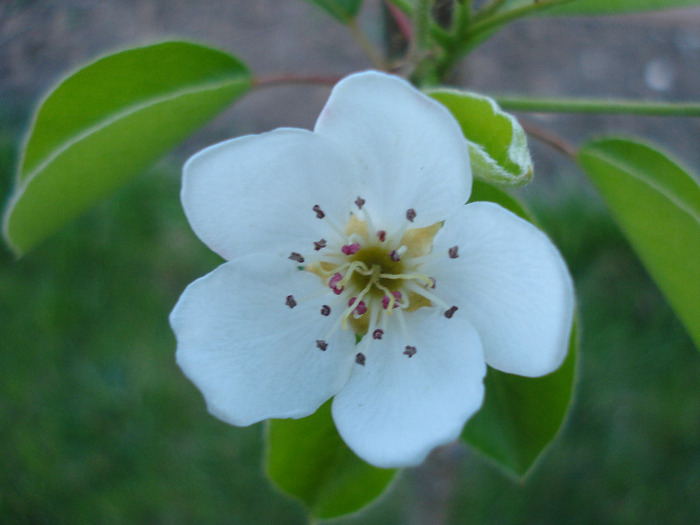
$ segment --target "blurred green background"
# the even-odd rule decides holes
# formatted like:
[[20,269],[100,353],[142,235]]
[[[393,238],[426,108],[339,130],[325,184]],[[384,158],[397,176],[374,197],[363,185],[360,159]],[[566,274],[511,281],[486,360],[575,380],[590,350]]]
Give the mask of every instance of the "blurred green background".
[[[131,523],[305,523],[302,508],[268,484],[261,470],[263,424],[244,429],[230,427],[208,415],[198,392],[174,364],[174,340],[166,319],[184,286],[220,263],[192,234],[179,205],[179,169],[185,157],[211,141],[281,125],[311,126],[328,92],[324,88],[287,88],[254,94],[132,184],[19,261],[0,248],[0,524]],[[404,471],[386,496],[365,514],[338,523],[416,524],[463,523],[700,523],[700,356],[580,173],[548,151],[535,147],[538,181],[521,193],[564,254],[576,281],[582,327],[579,378],[574,404],[566,426],[524,484],[514,480],[474,452],[460,446],[439,450],[421,467]],[[179,33],[227,47],[261,71],[350,71],[367,67],[337,26],[301,2],[168,2],[14,2],[0,22],[0,195],[8,196],[21,137],[39,93],[69,68],[105,49]],[[465,84],[489,90],[521,89],[572,94],[580,87],[590,93],[698,99],[700,31],[665,14],[650,23],[629,17],[624,23],[565,21],[555,27],[539,22],[522,24],[487,45],[461,73]],[[584,134],[619,129],[653,137],[699,166],[696,121],[594,117],[577,118],[529,116],[575,140]],[[530,69],[517,44],[525,40],[535,50],[570,31],[551,59],[535,54]],[[576,64],[553,78],[559,54],[568,55]],[[670,65],[674,74],[664,76],[661,64]],[[624,73],[614,74],[620,60],[626,64]],[[652,50],[639,52],[635,38]],[[118,28],[132,16],[133,25]]]

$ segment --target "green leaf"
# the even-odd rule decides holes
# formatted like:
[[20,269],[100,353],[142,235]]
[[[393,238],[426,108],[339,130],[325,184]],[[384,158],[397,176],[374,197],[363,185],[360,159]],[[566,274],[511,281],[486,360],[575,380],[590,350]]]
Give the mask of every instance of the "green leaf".
[[[696,6],[700,6],[700,0],[574,0],[569,2],[562,2],[562,5],[539,11],[542,15],[562,15],[566,16],[577,15],[608,15],[681,8]],[[533,0],[511,0],[505,4],[506,9],[513,9],[537,3]]]
[[323,9],[340,22],[346,24],[353,20],[359,12],[362,6],[362,0],[303,0],[309,3],[315,5]]
[[641,143],[613,138],[607,138],[587,143],[579,152],[578,161],[593,181],[634,250],[677,314],[697,346],[700,350],[700,183],[683,168],[659,151]]
[[4,236],[17,255],[24,253],[53,232],[121,186],[210,119],[249,89],[251,81],[247,68],[235,58],[218,50],[185,42],[166,42],[109,55],[82,68],[61,82],[46,98],[36,112],[24,149],[13,194],[4,217]]
[[490,182],[515,186],[525,184],[532,178],[533,169],[525,132],[514,117],[502,111],[494,100],[485,96],[468,92],[445,89],[429,90],[429,95],[444,105],[453,115],[459,123],[468,142],[474,175]]
[[[578,340],[574,323],[570,340],[568,356],[560,368],[554,372],[543,377],[531,378],[508,374],[489,367],[485,381],[485,398],[481,409],[467,424],[462,435],[463,440],[502,466],[519,476],[524,476],[557,434],[567,414],[572,395],[575,376]],[[480,181],[475,181],[471,201],[488,201],[495,202],[523,218],[530,220],[528,212],[512,197],[503,191]]]
[[274,483],[285,492],[298,498],[308,507],[310,513],[316,518],[327,519],[358,511],[380,496],[395,476],[396,470],[381,469],[371,466],[360,459],[347,447],[338,434],[331,416],[330,400],[314,414],[302,419],[271,420],[268,426],[267,473]]

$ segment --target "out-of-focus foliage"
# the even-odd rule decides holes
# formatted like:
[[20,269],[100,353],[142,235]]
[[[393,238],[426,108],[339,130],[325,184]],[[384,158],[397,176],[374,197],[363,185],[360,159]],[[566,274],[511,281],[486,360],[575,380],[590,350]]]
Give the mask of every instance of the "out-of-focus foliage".
[[[554,6],[550,9],[546,9],[541,12],[548,15],[604,15],[619,14],[677,8],[700,6],[700,0],[571,0],[567,2],[559,2],[563,5]],[[538,0],[508,0],[505,5],[506,8],[518,8],[538,3]],[[540,0],[541,4],[549,0]]]
[[348,23],[356,17],[362,6],[362,0],[303,0],[321,8],[336,19],[342,23]]

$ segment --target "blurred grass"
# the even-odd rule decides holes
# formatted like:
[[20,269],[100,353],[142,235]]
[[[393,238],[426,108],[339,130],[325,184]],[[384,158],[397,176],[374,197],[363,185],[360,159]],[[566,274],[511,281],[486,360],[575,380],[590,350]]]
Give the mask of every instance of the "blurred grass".
[[[269,486],[261,471],[262,452],[261,425],[239,430],[208,416],[200,395],[174,364],[174,342],[166,318],[184,286],[220,262],[193,236],[179,207],[179,167],[163,164],[17,262],[5,248],[0,254],[0,523],[137,523],[304,523],[302,509]],[[475,453],[461,451],[457,463],[456,494],[447,507],[451,523],[700,523],[700,356],[596,199],[574,188],[555,201],[533,201],[534,210],[564,253],[576,279],[583,325],[580,376],[575,406],[564,431],[524,485],[519,485]],[[347,519],[341,523],[405,523],[420,514],[421,494],[426,491],[424,471],[406,471],[387,497],[364,516]],[[0,130],[0,191],[7,196],[14,159],[16,129]]]

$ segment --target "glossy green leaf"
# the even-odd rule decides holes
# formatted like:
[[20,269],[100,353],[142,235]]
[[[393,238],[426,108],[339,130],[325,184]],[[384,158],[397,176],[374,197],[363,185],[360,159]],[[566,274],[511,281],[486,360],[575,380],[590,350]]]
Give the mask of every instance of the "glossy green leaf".
[[[531,378],[508,374],[489,367],[485,381],[485,398],[482,408],[467,424],[462,435],[463,440],[499,464],[518,475],[523,477],[557,434],[566,416],[572,395],[576,369],[577,343],[575,325],[570,340],[569,353],[563,365],[556,371],[543,377]],[[525,219],[529,219],[529,214],[515,199],[501,190],[476,180],[471,201],[487,201],[496,202]]]
[[532,178],[533,169],[525,132],[513,116],[501,110],[494,100],[485,96],[468,92],[445,89],[429,90],[429,95],[447,107],[459,123],[469,144],[472,167],[475,176],[490,182],[518,186],[526,183]]
[[593,181],[631,245],[683,323],[696,345],[700,350],[700,185],[697,178],[659,151],[641,143],[612,138],[589,142],[579,152],[578,161]]
[[201,126],[249,89],[251,81],[249,72],[241,62],[224,52],[185,42],[167,42],[121,52],[102,58],[82,68],[65,79],[46,97],[36,113],[24,147],[14,192],[4,218],[4,236],[17,255],[24,253],[60,227],[115,190]]
[[304,0],[307,2],[321,8],[342,23],[348,23],[356,17],[362,6],[362,0]]
[[[700,0],[572,0],[561,5],[539,11],[538,14],[571,16],[580,15],[609,15],[630,13],[700,6]],[[538,3],[534,0],[509,0],[505,5],[506,9],[513,9]]]
[[285,492],[300,499],[307,507],[312,516],[323,519],[331,518],[351,513],[362,509],[381,495],[395,476],[396,470],[376,468],[359,459],[345,444],[338,434],[332,419],[329,401],[311,416],[301,419],[271,420],[268,425],[267,473],[274,483]]

